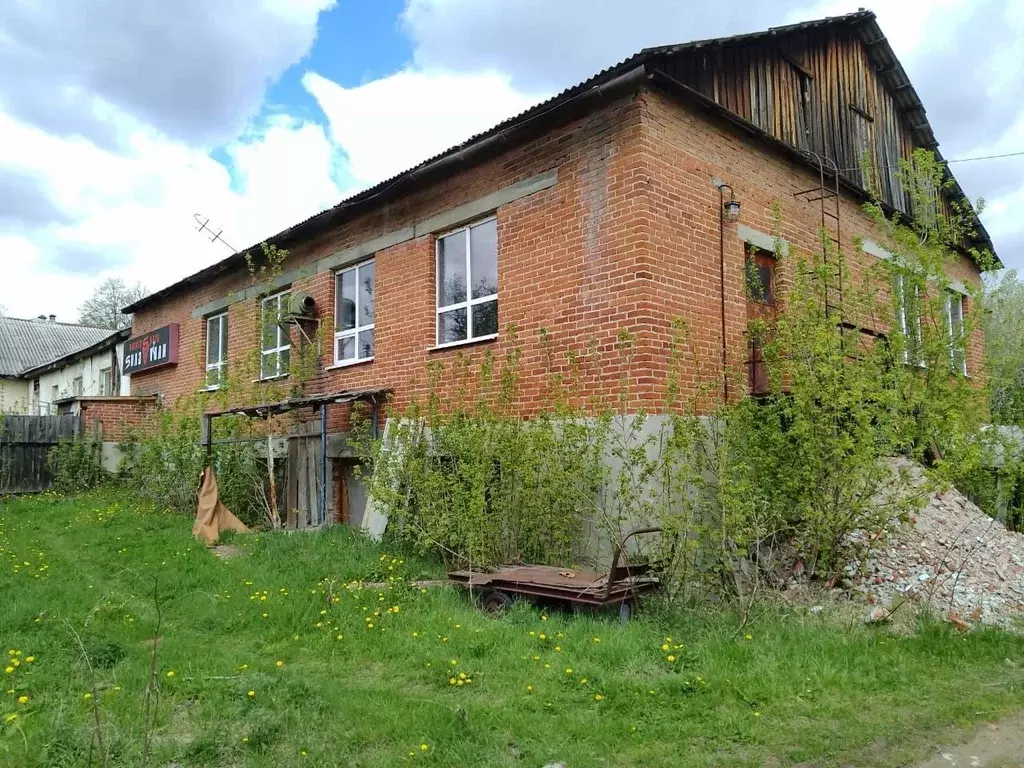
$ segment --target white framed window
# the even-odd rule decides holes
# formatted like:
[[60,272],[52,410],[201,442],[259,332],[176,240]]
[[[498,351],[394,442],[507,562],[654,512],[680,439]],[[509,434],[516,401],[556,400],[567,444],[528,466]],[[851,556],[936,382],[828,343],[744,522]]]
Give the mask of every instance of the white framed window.
[[206,388],[215,389],[219,388],[226,378],[228,343],[228,317],[227,312],[207,318],[206,326]]
[[334,365],[342,365],[374,359],[375,348],[375,262],[370,260],[336,273],[335,300]]
[[286,291],[264,298],[261,303],[261,354],[260,379],[268,379],[287,375],[290,363],[290,338],[282,321],[287,312],[290,291]]
[[72,386],[72,391],[74,396],[79,397],[83,396],[84,388],[84,382],[82,376],[78,376],[73,379]]
[[903,351],[903,362],[908,364],[925,365],[921,355],[922,338],[921,329],[920,300],[920,286],[902,273],[897,273],[894,280],[897,302],[897,310],[900,332],[904,335],[905,343]]
[[436,301],[437,321],[436,344],[440,346],[496,337],[498,332],[497,221],[492,217],[451,232],[436,240]]
[[112,395],[112,372],[110,367],[99,370],[99,396],[108,396]]
[[964,333],[965,297],[956,291],[947,291],[945,303],[946,328],[948,337],[950,361],[951,365],[956,372],[967,376],[966,343]]

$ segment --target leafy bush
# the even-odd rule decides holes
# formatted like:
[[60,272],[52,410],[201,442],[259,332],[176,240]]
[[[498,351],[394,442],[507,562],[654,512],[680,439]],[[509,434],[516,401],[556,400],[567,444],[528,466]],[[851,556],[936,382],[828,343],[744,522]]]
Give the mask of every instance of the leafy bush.
[[[195,514],[200,476],[207,463],[205,448],[200,439],[200,417],[203,401],[199,399],[184,403],[177,409],[161,409],[122,447],[130,457],[126,469],[132,488],[143,498],[184,514]],[[256,453],[253,442],[213,445],[211,463],[216,473],[221,501],[248,525],[258,525],[264,521],[266,505],[266,466]],[[217,439],[241,437],[244,422],[225,418],[215,422]]]
[[65,440],[50,448],[47,454],[47,465],[53,477],[54,488],[61,493],[76,493],[98,487],[106,478],[106,474],[102,468],[102,443],[82,440],[78,441]]

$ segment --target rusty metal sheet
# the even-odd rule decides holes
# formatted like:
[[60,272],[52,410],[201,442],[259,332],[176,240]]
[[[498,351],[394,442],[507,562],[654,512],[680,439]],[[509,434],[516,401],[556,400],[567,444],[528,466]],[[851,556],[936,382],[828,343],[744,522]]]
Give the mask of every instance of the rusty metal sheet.
[[527,565],[503,567],[490,572],[483,572],[464,570],[451,573],[450,578],[477,587],[485,586],[495,583],[530,585],[551,587],[576,588],[583,590],[602,588],[606,585],[607,577],[593,571],[572,569],[550,566]]

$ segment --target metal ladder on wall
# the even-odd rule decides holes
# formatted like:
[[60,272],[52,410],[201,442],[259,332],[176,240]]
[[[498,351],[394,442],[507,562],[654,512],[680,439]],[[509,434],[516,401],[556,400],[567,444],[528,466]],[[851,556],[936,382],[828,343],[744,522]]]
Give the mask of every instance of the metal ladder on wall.
[[[820,233],[823,263],[829,270],[830,274],[823,287],[823,295],[826,318],[838,313],[838,322],[840,329],[844,329],[843,314],[843,269],[840,210],[841,206],[840,187],[840,174],[837,164],[831,159],[806,149],[805,154],[815,161],[819,174],[819,185],[811,188],[794,193],[794,197],[808,203],[818,202],[820,207]],[[830,285],[833,280],[836,287],[830,294]],[[826,184],[826,174],[832,176]],[[830,230],[834,227],[834,235]]]

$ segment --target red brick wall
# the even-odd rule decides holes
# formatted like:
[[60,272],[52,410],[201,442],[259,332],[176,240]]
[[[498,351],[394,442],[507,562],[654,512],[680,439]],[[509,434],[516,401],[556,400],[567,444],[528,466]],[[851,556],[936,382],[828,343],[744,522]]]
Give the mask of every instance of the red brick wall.
[[[644,306],[646,242],[642,183],[641,101],[630,96],[494,160],[440,182],[406,200],[359,217],[319,240],[292,250],[284,268],[290,269],[475,199],[542,172],[558,168],[557,185],[497,209],[499,247],[499,322],[502,332],[510,322],[517,325],[522,352],[523,391],[520,406],[527,411],[538,403],[546,368],[538,331],[547,328],[561,359],[569,348],[582,352],[592,346],[605,353],[614,348],[618,329],[652,324],[650,308]],[[307,385],[307,392],[369,387],[393,387],[397,407],[427,390],[426,365],[437,360],[450,367],[461,355],[478,362],[487,349],[499,361],[513,348],[506,332],[493,342],[435,351],[434,236],[423,236],[376,253],[376,359],[369,363],[323,372]],[[132,375],[133,394],[161,394],[168,405],[199,390],[203,382],[205,320],[190,317],[192,309],[249,284],[248,274],[217,278],[189,293],[141,310],[134,317],[133,335],[173,322],[180,323],[181,345],[178,365]],[[255,330],[257,302],[252,300],[233,305],[229,315],[229,364],[251,356],[258,342]],[[316,299],[324,327],[324,368],[332,363],[334,275],[322,273],[293,284],[291,289],[309,291]],[[612,361],[587,370],[586,392],[613,392],[622,367]]]
[[[669,323],[674,316],[687,320],[696,354],[705,363],[703,372],[687,371],[683,378],[690,383],[721,370],[721,297],[719,263],[719,192],[711,181],[715,176],[731,186],[742,207],[739,223],[766,234],[775,230],[773,206],[779,206],[782,238],[805,255],[820,250],[821,204],[794,195],[820,184],[817,174],[751,137],[740,136],[716,120],[679,104],[656,90],[644,93],[643,125],[649,163],[649,194],[655,279],[650,296],[660,311],[655,334],[649,339],[655,350],[664,350],[669,340]],[[748,354],[744,333],[746,324],[745,243],[736,235],[737,224],[725,224],[726,330],[729,370],[741,370]],[[885,239],[858,200],[844,193],[840,205],[841,240],[850,280],[857,280],[867,264],[875,261],[875,257],[857,253],[855,239],[871,239],[884,246]],[[978,266],[963,258],[950,267],[950,277],[976,287],[981,283]],[[983,340],[979,328],[968,347],[968,369],[973,375],[982,376]],[[663,381],[668,370],[665,354],[654,355],[653,379]],[[746,389],[744,376],[734,389]],[[834,221],[827,219],[828,226],[834,233]]]
[[118,442],[130,437],[133,431],[142,426],[158,405],[155,397],[98,397],[96,398],[79,398],[78,402],[84,425],[84,435],[88,440],[96,437],[107,442]]
[[[649,90],[617,102],[538,139],[345,224],[317,240],[292,249],[285,268],[291,269],[557,167],[558,184],[497,209],[499,248],[499,339],[459,348],[433,351],[435,328],[434,236],[425,236],[376,252],[376,356],[373,362],[318,373],[306,386],[307,393],[376,387],[392,387],[399,408],[427,391],[426,365],[437,360],[449,368],[463,356],[478,363],[487,350],[499,361],[513,348],[505,327],[516,323],[522,352],[519,410],[528,415],[541,403],[549,371],[566,373],[565,354],[569,349],[581,356],[580,391],[584,396],[616,396],[627,378],[631,389],[625,407],[655,409],[663,403],[670,321],[676,316],[686,320],[705,371],[688,370],[684,383],[691,386],[720,370],[719,196],[710,179],[716,175],[731,185],[742,204],[741,223],[764,232],[772,232],[772,203],[781,205],[784,239],[807,251],[817,246],[820,208],[794,198],[794,192],[814,186],[817,176],[786,157],[657,92]],[[205,320],[190,317],[193,309],[252,283],[248,274],[222,276],[188,293],[143,309],[135,315],[135,335],[174,321],[180,324],[182,345],[177,366],[132,375],[133,394],[161,394],[167,404],[197,392],[203,383]],[[731,365],[745,361],[744,247],[731,224],[726,227],[727,338]],[[257,300],[232,305],[229,317],[229,364],[234,370],[257,349]],[[322,367],[332,364],[334,275],[322,273],[291,285],[315,296],[324,330]],[[856,200],[842,199],[843,245],[852,254],[854,235],[882,240]],[[617,334],[624,329],[636,334],[636,349],[629,365],[617,351]],[[965,261],[954,269],[957,278],[976,284],[978,269]],[[971,371],[980,370],[980,336],[969,349]],[[331,430],[343,427],[345,413],[332,408]],[[538,337],[543,328],[550,335],[551,358]]]

